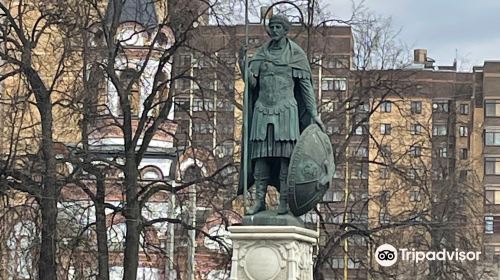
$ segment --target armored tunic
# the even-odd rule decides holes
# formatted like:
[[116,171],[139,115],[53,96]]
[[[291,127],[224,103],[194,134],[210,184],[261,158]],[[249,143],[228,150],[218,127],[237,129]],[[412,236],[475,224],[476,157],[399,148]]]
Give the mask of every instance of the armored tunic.
[[[289,41],[284,50],[268,50],[266,44],[256,55],[257,59],[251,61],[250,67],[252,71],[255,85],[258,89],[252,115],[250,135],[250,159],[269,157],[282,157],[289,158],[300,135],[300,127],[299,106],[296,97],[297,92],[301,95],[303,109],[312,116],[316,115],[316,105],[311,83],[310,70],[296,67],[290,60],[294,50],[293,42]],[[305,58],[305,54],[301,51],[300,55]]]

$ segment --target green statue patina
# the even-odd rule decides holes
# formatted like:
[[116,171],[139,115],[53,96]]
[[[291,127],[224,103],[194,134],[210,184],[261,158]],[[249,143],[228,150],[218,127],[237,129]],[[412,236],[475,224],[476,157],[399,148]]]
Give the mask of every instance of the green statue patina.
[[[249,95],[249,104],[245,104],[250,122],[248,134],[249,152],[249,159],[248,186],[255,185],[257,199],[255,204],[247,210],[247,215],[253,215],[266,209],[265,198],[269,184],[277,187],[280,193],[280,200],[277,212],[282,215],[289,213],[289,197],[290,193],[288,181],[290,160],[303,131],[311,124],[317,124],[316,129],[324,132],[324,126],[318,115],[315,95],[313,90],[312,75],[307,56],[301,47],[287,37],[290,24],[287,18],[281,15],[275,15],[270,18],[268,26],[268,34],[272,39],[259,48],[248,64],[247,74]],[[239,195],[244,191],[240,183]],[[242,70],[244,61],[239,61]],[[305,146],[311,141],[305,139]],[[292,210],[293,214],[298,213]]]

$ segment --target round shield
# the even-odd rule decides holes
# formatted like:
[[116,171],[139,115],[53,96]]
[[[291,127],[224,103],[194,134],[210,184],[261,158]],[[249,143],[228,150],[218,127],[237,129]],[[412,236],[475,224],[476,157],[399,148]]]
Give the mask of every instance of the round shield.
[[292,155],[290,161],[288,177],[288,184],[289,188],[288,199],[290,210],[295,216],[303,215],[315,207],[318,202],[320,202],[325,193],[328,189],[335,170],[333,150],[329,137],[315,123],[307,127],[302,133],[295,147]]

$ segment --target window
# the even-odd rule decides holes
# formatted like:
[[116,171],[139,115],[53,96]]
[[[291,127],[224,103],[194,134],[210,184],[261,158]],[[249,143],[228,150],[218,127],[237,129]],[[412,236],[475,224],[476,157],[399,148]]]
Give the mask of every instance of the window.
[[160,169],[156,167],[150,166],[143,168],[140,173],[141,173],[141,179],[146,180],[159,180],[163,179],[163,175]]
[[493,234],[494,232],[494,217],[492,216],[485,216],[485,233],[488,234]]
[[422,150],[421,146],[417,145],[414,145],[410,147],[410,155],[413,157],[420,157],[422,153]]
[[354,166],[351,170],[350,178],[353,179],[368,179],[368,164],[361,164],[363,165]]
[[469,113],[469,104],[460,104],[459,107],[459,113],[462,115],[468,115]]
[[380,127],[380,133],[383,135],[387,135],[391,134],[391,124],[381,124]]
[[390,145],[381,145],[380,148],[380,152],[381,156],[386,157],[390,157],[392,152],[391,147]]
[[334,101],[326,99],[322,99],[322,112],[334,112],[336,108],[336,103]]
[[486,117],[500,117],[500,100],[486,100],[485,103],[485,113]]
[[191,55],[180,55],[179,60],[179,66],[191,66]]
[[447,126],[444,124],[440,125],[434,125],[433,128],[433,136],[446,136],[447,134]]
[[207,134],[213,132],[213,128],[211,124],[207,123],[193,123],[193,129],[192,127],[193,133]]
[[466,126],[460,126],[459,129],[459,135],[462,137],[467,137],[469,133],[468,131],[468,127]]
[[324,215],[324,222],[328,224],[342,224],[343,222],[343,215],[339,213],[340,214],[335,214],[329,213]]
[[347,82],[345,78],[337,78],[339,79],[334,79],[334,90],[339,91],[346,91],[347,89]]
[[344,258],[341,256],[337,257],[333,257],[329,259],[330,260],[326,262],[327,267],[328,266],[328,262],[329,264],[330,262],[332,270],[333,269],[340,269],[344,268]]
[[380,223],[381,224],[386,224],[390,223],[390,217],[385,208],[382,208],[380,211],[379,215]]
[[417,135],[422,133],[422,126],[419,124],[411,124],[410,133],[413,135]]
[[414,114],[421,114],[422,110],[422,102],[420,101],[411,101],[411,113]]
[[175,88],[181,90],[181,91],[185,91],[190,89],[191,81],[188,79],[179,79],[175,81]]
[[323,78],[322,80],[321,89],[324,90],[333,90],[333,79],[329,78]]
[[440,158],[447,158],[447,148],[445,147],[442,147],[438,148],[437,152],[437,156]]
[[380,111],[383,112],[391,112],[392,106],[392,102],[388,101],[383,101],[380,105]]
[[459,181],[462,182],[466,181],[470,176],[471,172],[470,170],[460,170],[459,175]]
[[357,107],[357,112],[364,113],[370,112],[370,104],[364,103],[360,103]]
[[343,201],[344,197],[344,192],[342,191],[338,191],[328,190],[323,197],[323,201],[328,202],[339,202]]
[[379,178],[382,179],[389,179],[390,175],[389,169],[385,167],[383,167],[379,169]]
[[409,198],[410,202],[420,202],[421,200],[421,195],[419,190],[411,190],[410,192],[410,196]]
[[448,101],[436,101],[435,103],[434,101],[432,106],[433,112],[441,113],[445,113],[449,112],[449,108]]
[[205,111],[214,111],[214,104],[213,100],[209,99],[205,99],[195,98],[193,101],[193,110],[194,112]]
[[460,158],[461,160],[465,160],[468,159],[469,155],[468,149],[466,148],[461,148],[460,151]]
[[500,175],[500,158],[485,158],[485,171],[486,175]]
[[340,126],[333,124],[326,124],[326,125],[327,134],[331,135],[334,134],[338,134],[342,133],[340,131]]
[[492,146],[500,146],[500,131],[486,131],[485,134],[485,145]]
[[489,205],[494,204],[500,204],[500,190],[489,190],[485,191],[485,204]]
[[34,223],[30,221],[26,221],[15,224],[6,242],[9,253],[6,266],[2,266],[2,268],[6,268],[8,275],[13,277],[7,279],[34,279],[35,273],[34,268],[35,252],[33,246],[38,242],[39,236],[38,229]]
[[354,153],[355,156],[362,157],[367,157],[368,155],[368,149],[365,147],[355,147],[353,148],[355,152]]
[[366,124],[361,123],[361,124],[358,125],[354,131],[354,135],[366,135],[367,133],[367,128]]
[[232,111],[234,107],[233,103],[232,102],[227,100],[223,100],[219,99],[218,101],[217,99],[217,107],[218,111]]
[[418,174],[422,174],[422,170],[421,169],[417,169],[413,168],[409,170],[408,169],[407,176],[408,178],[412,180],[416,180],[420,175]]
[[333,178],[336,179],[344,179],[344,170],[342,166],[337,166],[333,175]]
[[343,91],[347,90],[347,82],[345,78],[338,78],[332,79],[334,78],[323,78],[322,80],[321,89],[326,91],[331,90],[339,91]]
[[189,110],[189,103],[190,103],[189,99],[185,98],[175,98],[175,100],[174,102],[176,107],[177,107],[176,111],[188,112]]

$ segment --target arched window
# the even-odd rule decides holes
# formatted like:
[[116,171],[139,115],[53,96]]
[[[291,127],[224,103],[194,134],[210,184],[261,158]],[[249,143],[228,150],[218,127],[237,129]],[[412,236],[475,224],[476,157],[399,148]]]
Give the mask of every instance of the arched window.
[[[134,69],[128,68],[123,70],[120,76],[122,86],[125,90],[129,85],[132,82],[131,88],[128,96],[130,105],[131,111],[132,116],[138,116],[141,112],[141,98],[140,81],[140,77],[136,77],[137,73]],[[118,111],[119,115],[123,115],[123,109],[119,105]]]
[[7,246],[10,251],[8,265],[8,270],[9,280],[31,279],[35,279],[36,266],[34,263],[35,248],[37,248],[39,240],[38,239],[38,231],[35,223],[28,221],[22,221],[15,225],[7,241]]
[[141,171],[141,179],[144,180],[159,180],[163,179],[163,175],[161,170],[158,168],[154,166],[145,166]]

